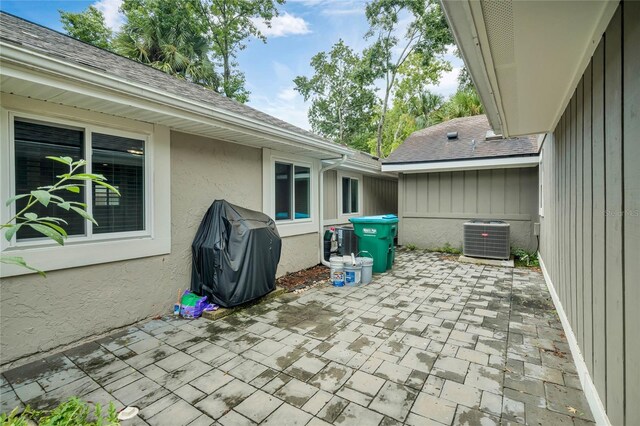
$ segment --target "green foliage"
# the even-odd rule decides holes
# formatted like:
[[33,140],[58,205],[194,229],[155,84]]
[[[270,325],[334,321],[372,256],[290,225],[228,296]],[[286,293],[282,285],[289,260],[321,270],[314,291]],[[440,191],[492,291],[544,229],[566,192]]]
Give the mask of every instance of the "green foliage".
[[458,248],[455,248],[450,245],[450,243],[445,243],[443,247],[441,247],[428,250],[434,252],[439,252],[453,255],[457,255],[462,254],[462,250]]
[[403,247],[406,249],[410,251],[415,251],[417,248],[417,246],[413,244],[407,244]]
[[278,15],[277,5],[284,4],[284,0],[203,0],[203,9],[208,23],[212,41],[212,52],[222,68],[222,88],[221,93],[228,97],[233,98],[241,102],[247,102],[249,93],[245,86],[245,76],[238,68],[238,64],[235,59],[238,52],[246,47],[246,40],[253,36],[266,43],[266,37],[258,30],[253,19],[260,19],[269,25],[272,18]]
[[248,102],[250,92],[245,87],[245,76],[238,68],[236,57],[238,52],[246,47],[245,42],[253,36],[266,43],[266,38],[256,27],[254,20],[259,19],[269,25],[272,18],[278,15],[277,5],[283,4],[285,0],[124,0],[120,9],[125,19],[123,26],[115,35],[106,27],[103,14],[93,6],[80,13],[60,12],[63,27],[68,34],[94,45],[111,50],[126,57],[151,66],[172,75],[203,86],[241,102]]
[[200,0],[125,0],[120,8],[127,19],[113,42],[116,53],[149,65],[167,73],[218,91],[221,84],[220,77],[216,72],[213,62],[209,59],[211,40],[207,35],[208,22],[201,11]]
[[[0,225],[0,230],[4,230],[4,237],[10,242],[21,227],[29,227],[63,246],[67,234],[63,227],[67,222],[61,218],[45,216],[41,217],[30,211],[35,205],[40,204],[46,207],[53,204],[67,211],[72,211],[98,226],[94,218],[86,210],[86,204],[78,202],[66,201],[60,194],[67,192],[78,193],[85,184],[80,182],[86,182],[102,186],[120,196],[117,189],[107,183],[104,175],[85,173],[80,171],[86,164],[85,160],[74,161],[69,157],[46,157],[49,159],[63,164],[69,167],[69,172],[56,176],[59,180],[55,184],[40,187],[25,194],[18,194],[8,199],[5,203],[7,207],[19,200],[27,199],[24,207],[5,223]],[[0,263],[16,265],[36,272],[45,277],[43,272],[27,264],[23,257],[0,255]]]
[[[383,101],[377,125],[376,140],[376,154],[382,157],[383,133],[391,96],[401,69],[407,60],[413,57],[420,70],[424,70],[424,76],[429,78],[425,84],[437,81],[442,70],[434,61],[440,55],[444,54],[448,45],[453,44],[453,38],[439,3],[434,0],[375,0],[366,5],[366,16],[370,27],[365,37],[374,40],[373,44],[364,52],[374,73],[383,80]],[[402,40],[397,36],[402,16],[403,25],[407,17],[409,21]]]
[[111,30],[106,25],[103,13],[94,6],[89,6],[85,11],[78,13],[59,11],[64,30],[71,36],[88,43],[104,49],[112,49],[111,43],[113,35]]
[[340,39],[329,52],[320,52],[312,58],[311,65],[314,69],[314,75],[310,78],[299,76],[294,79],[295,89],[302,94],[305,100],[311,100],[311,106],[309,112],[309,120],[314,131],[341,144],[346,144],[358,148],[366,145],[366,137],[371,134],[371,124],[373,119],[376,97],[373,84],[375,76],[358,55]]
[[31,424],[30,421],[35,422],[40,426],[116,426],[120,425],[117,416],[115,405],[110,402],[107,412],[104,414],[100,404],[96,404],[93,412],[91,412],[90,407],[84,402],[77,398],[73,397],[51,411],[36,411],[26,407],[24,411],[18,414],[18,407],[8,414],[4,413],[0,415],[0,425],[5,426],[27,426]]
[[511,253],[514,257],[514,262],[516,266],[521,267],[539,267],[539,262],[538,257],[536,252],[528,252],[527,250],[520,248],[514,248]]
[[440,107],[430,115],[430,120],[431,124],[435,124],[448,121],[454,118],[464,117],[477,115],[485,113],[478,95],[474,88],[459,90]]

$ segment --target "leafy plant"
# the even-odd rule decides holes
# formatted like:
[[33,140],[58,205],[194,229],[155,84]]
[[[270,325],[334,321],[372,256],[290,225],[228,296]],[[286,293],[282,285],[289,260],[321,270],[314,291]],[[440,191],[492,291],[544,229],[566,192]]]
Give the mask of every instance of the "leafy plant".
[[410,251],[413,251],[417,249],[417,246],[413,244],[407,244],[403,247],[406,249]]
[[[0,230],[4,230],[4,235],[7,241],[11,241],[15,234],[23,227],[29,227],[63,246],[67,234],[63,226],[67,224],[65,220],[57,217],[47,216],[39,216],[31,210],[38,204],[48,207],[50,205],[55,205],[64,210],[74,212],[97,226],[98,224],[90,213],[86,211],[86,204],[73,201],[67,201],[58,194],[66,192],[78,194],[85,184],[79,182],[87,182],[102,186],[115,193],[119,196],[119,191],[107,183],[105,176],[98,174],[84,173],[79,170],[87,164],[86,160],[73,161],[71,157],[60,157],[48,156],[49,159],[69,166],[69,172],[56,176],[59,180],[55,184],[42,186],[25,194],[18,194],[6,200],[6,207],[19,200],[26,199],[26,204],[10,219],[6,223],[0,224]],[[17,265],[36,272],[45,277],[45,273],[27,264],[23,257],[0,255],[0,263]]]
[[[105,415],[100,404],[96,404],[93,412],[91,412],[89,405],[76,397],[72,397],[67,401],[59,405],[54,409],[50,411],[36,411],[27,406],[21,413],[16,407],[10,414],[0,414],[0,425],[5,426],[27,426],[35,422],[40,426],[116,426],[120,425],[117,416],[116,408],[112,401],[110,404]],[[94,417],[90,419],[92,413]]]
[[449,242],[445,243],[443,247],[436,248],[429,250],[435,252],[439,252],[454,255],[462,254],[462,250],[461,249],[452,247]]
[[516,248],[512,250],[512,254],[514,257],[515,265],[522,267],[539,267],[539,262],[538,257],[536,252],[529,252],[524,249],[520,248]]

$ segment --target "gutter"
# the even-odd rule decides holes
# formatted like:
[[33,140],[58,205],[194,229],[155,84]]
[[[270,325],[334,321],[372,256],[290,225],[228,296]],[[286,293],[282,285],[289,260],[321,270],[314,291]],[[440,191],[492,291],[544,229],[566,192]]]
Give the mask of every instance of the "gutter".
[[[344,155],[350,152],[347,148],[311,135],[306,135],[251,117],[233,112],[223,108],[170,93],[137,83],[94,69],[90,69],[75,63],[16,46],[2,41],[0,45],[2,68],[1,74],[25,80],[25,76],[6,66],[12,64],[19,67],[41,72],[63,79],[63,83],[75,82],[86,86],[94,92],[84,94],[95,97],[105,90],[130,98],[111,101],[134,106],[164,114],[178,116],[200,122],[216,121],[218,126],[248,134],[258,133],[280,143],[306,147],[317,151],[330,152]],[[132,105],[132,98],[147,105]],[[172,110],[158,111],[164,107]],[[190,114],[187,118],[179,112]],[[51,81],[41,83],[51,85]],[[69,90],[69,86],[62,89]]]
[[330,263],[324,259],[324,244],[323,246],[324,238],[324,228],[324,204],[323,206],[324,196],[323,192],[324,185],[323,180],[324,176],[324,172],[338,167],[343,164],[349,159],[348,155],[344,154],[341,159],[331,164],[327,165],[323,167],[319,170],[319,186],[320,184],[319,193],[319,244],[321,256],[320,257],[321,263],[329,268]]

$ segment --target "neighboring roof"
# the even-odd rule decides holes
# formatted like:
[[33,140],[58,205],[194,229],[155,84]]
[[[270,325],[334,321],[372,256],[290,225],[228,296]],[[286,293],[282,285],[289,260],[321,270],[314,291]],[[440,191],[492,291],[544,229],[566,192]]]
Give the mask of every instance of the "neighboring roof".
[[[492,129],[485,115],[478,115],[469,117],[457,118],[414,132],[387,158],[383,160],[383,164],[398,164],[475,160],[491,158],[533,156],[538,154],[537,136],[492,140],[486,140],[486,133]],[[457,139],[450,140],[446,137],[448,132],[458,132]]]

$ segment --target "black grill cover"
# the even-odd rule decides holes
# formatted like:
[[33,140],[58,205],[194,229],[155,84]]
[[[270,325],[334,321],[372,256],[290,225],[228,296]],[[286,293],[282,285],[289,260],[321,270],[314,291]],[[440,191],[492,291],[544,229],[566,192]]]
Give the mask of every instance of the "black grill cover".
[[224,200],[215,200],[208,210],[197,232],[192,245],[192,271],[191,290],[198,294],[207,296],[210,301],[224,307],[235,306],[258,298],[274,290],[276,269],[281,256],[281,241],[274,221],[265,214],[233,205]]

